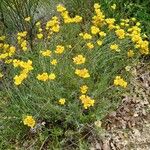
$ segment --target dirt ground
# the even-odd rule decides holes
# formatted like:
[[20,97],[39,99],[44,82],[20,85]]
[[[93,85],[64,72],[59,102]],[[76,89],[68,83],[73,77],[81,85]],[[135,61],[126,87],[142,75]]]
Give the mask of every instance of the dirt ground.
[[100,140],[96,140],[90,149],[91,150],[150,150],[150,64],[146,63],[143,63],[131,69],[132,76],[131,83],[132,85],[129,94],[125,95],[118,109],[110,114],[103,120],[102,125],[106,130],[106,132],[102,136]]

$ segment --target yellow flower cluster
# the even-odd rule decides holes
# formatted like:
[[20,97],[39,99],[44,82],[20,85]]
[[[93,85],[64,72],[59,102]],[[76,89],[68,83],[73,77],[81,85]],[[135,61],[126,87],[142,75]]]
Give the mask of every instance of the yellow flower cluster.
[[27,42],[26,38],[27,34],[27,31],[22,31],[24,32],[19,32],[17,35],[17,37],[18,43],[23,51],[27,51]]
[[145,55],[149,54],[149,42],[147,40],[143,40],[141,36],[141,30],[138,26],[140,25],[140,23],[136,23],[136,26],[134,26],[128,29],[129,34],[128,34],[131,38],[131,39],[135,45],[135,48],[138,48],[142,54],[147,54]]
[[127,53],[128,58],[129,57],[133,57],[134,55],[134,54],[133,50],[129,50]]
[[107,24],[109,29],[111,30],[117,28],[114,23],[115,23],[116,20],[113,18],[106,18],[105,21],[106,25]]
[[37,75],[37,79],[41,81],[45,81],[44,82],[48,80],[55,80],[56,76],[54,73],[50,73],[48,76],[48,73],[44,72],[45,73],[39,74]]
[[90,97],[85,95],[81,95],[80,98],[80,99],[82,103],[84,108],[86,109],[92,106],[94,106],[95,100],[90,98]]
[[86,59],[85,58],[83,55],[79,55],[73,58],[73,62],[78,65],[83,64],[84,64]]
[[43,30],[41,26],[41,22],[39,20],[36,24],[37,29],[38,33],[37,31],[37,37],[38,39],[42,39],[43,37],[43,33],[42,32]]
[[83,94],[87,93],[88,89],[88,86],[86,85],[84,85],[80,87],[80,90],[82,94]]
[[56,33],[60,31],[60,27],[59,23],[60,25],[58,18],[59,17],[53,16],[55,17],[51,17],[53,18],[47,22],[46,27],[47,32],[48,30],[48,35],[50,36],[53,32],[57,32]]
[[52,53],[50,50],[49,50],[44,50],[39,52],[43,55],[41,56],[50,57]]
[[64,46],[61,45],[57,45],[56,48],[55,53],[58,54],[62,54],[63,53],[65,49]]
[[91,26],[91,33],[94,35],[98,34],[100,31],[100,29],[99,28],[95,26]]
[[[94,102],[96,102],[88,96],[84,95],[82,95],[78,98],[80,99],[82,103],[84,108],[86,109],[92,106],[94,106]],[[83,69],[77,69],[75,70],[75,74],[84,79],[87,78],[91,77],[90,76],[89,71],[85,68]],[[73,58],[73,62],[77,65],[80,65],[85,63],[86,58],[82,55],[80,54]],[[80,86],[80,91],[82,94],[86,94],[88,90],[88,86],[87,85],[84,85]]]
[[127,82],[123,80],[120,76],[116,76],[115,80],[114,81],[114,85],[118,86],[122,86],[124,88],[128,87],[127,86]]
[[87,45],[88,49],[93,49],[94,48],[94,44],[90,42],[89,42],[85,45]]
[[11,62],[10,56],[11,57],[15,54],[16,50],[16,48],[15,47],[8,44],[6,44],[0,43],[0,60],[5,60],[5,63],[10,62]]
[[83,69],[77,69],[75,70],[75,74],[79,76],[80,77],[85,78],[89,78],[90,76],[90,75],[87,69],[85,68]]
[[35,126],[36,122],[34,118],[32,118],[34,117],[29,115],[27,116],[23,119],[23,124],[28,126],[29,127],[33,128]]
[[117,44],[114,44],[110,45],[110,48],[111,50],[119,52],[120,50],[118,45]]
[[93,18],[92,23],[96,26],[102,26],[105,20],[105,16],[102,11],[101,12],[100,6],[97,2],[96,4],[95,2],[94,7],[96,15],[94,16],[93,16],[92,20]]
[[77,15],[73,18],[72,19],[69,15],[69,13],[63,5],[59,4],[57,7],[57,11],[60,12],[62,17],[63,17],[64,23],[78,23],[82,21],[82,17]]
[[20,60],[14,59],[13,62],[13,66],[15,67],[19,67],[23,69],[20,73],[20,74],[15,76],[14,79],[14,84],[16,85],[20,85],[23,81],[24,80],[27,78],[30,71],[33,70],[32,63],[32,62],[33,61],[29,60],[26,62]]
[[27,17],[24,19],[26,22],[30,22],[31,18],[32,17],[27,16],[29,17]]
[[117,29],[115,32],[119,39],[124,39],[125,37],[125,31],[122,29]]
[[84,40],[91,40],[92,38],[91,34],[85,33],[82,33],[78,34],[82,37],[83,37]]

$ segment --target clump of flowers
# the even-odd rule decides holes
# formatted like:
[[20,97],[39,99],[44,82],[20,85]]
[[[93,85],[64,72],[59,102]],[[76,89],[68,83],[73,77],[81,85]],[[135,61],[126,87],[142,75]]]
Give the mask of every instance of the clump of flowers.
[[94,106],[94,104],[95,100],[90,98],[90,97],[85,95],[81,95],[80,98],[80,99],[82,103],[84,108],[86,109],[92,106]]
[[121,76],[116,76],[115,80],[114,81],[114,85],[116,86],[120,86],[124,88],[128,87],[127,86],[127,82],[123,79],[122,80]]
[[56,76],[54,73],[51,73],[49,74],[45,72],[41,74],[39,74],[37,75],[37,79],[41,81],[45,81],[44,82],[48,80],[55,80]]
[[77,69],[75,70],[75,74],[79,76],[80,77],[85,78],[89,78],[90,76],[89,71],[85,68],[83,69]]
[[60,12],[62,17],[64,21],[64,23],[68,23],[66,24],[71,23],[80,23],[82,21],[82,17],[77,15],[73,18],[72,19],[69,15],[69,13],[63,5],[59,4],[57,7],[57,11]]
[[20,85],[23,81],[24,80],[27,78],[30,71],[33,70],[32,63],[32,62],[33,61],[29,60],[26,62],[20,60],[14,59],[13,61],[13,65],[16,69],[16,67],[20,67],[22,70],[18,76],[17,74],[14,78],[14,84],[16,85]]
[[27,31],[22,31],[24,32],[19,32],[17,35],[18,44],[23,51],[27,51],[28,49],[28,45],[26,37],[27,39]]

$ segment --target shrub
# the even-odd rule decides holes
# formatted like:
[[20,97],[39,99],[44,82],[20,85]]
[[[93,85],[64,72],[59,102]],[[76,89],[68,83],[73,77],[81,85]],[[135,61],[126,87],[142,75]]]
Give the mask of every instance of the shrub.
[[[2,133],[7,142],[15,142],[23,137],[24,133],[29,136],[34,133],[41,137],[42,133],[47,136],[58,146],[63,145],[63,138],[68,138],[67,133],[70,132],[69,136],[75,139],[82,136],[82,131],[83,125],[92,124],[96,121],[101,119],[118,105],[122,93],[126,92],[130,85],[130,69],[133,64],[137,62],[140,55],[149,54],[148,41],[144,40],[140,27],[140,23],[135,18],[115,20],[115,18],[107,18],[97,2],[94,6],[94,15],[89,23],[82,22],[83,18],[77,15],[70,16],[66,8],[62,5],[57,6],[58,15],[51,18],[44,27],[43,22],[36,22],[35,30],[37,34],[32,47],[28,44],[29,36],[27,31],[17,32],[16,39],[16,45],[7,44],[2,36],[0,45],[1,51],[0,57],[7,69],[1,74],[1,78],[3,86],[3,99],[4,103],[1,104],[2,110]],[[30,18],[24,18],[26,22],[30,23]],[[115,4],[110,8],[115,12]]]

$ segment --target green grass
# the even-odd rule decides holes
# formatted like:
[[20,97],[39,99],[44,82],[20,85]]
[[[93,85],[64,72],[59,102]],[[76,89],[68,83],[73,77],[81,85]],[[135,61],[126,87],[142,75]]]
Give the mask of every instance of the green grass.
[[[6,69],[5,78],[3,78],[0,95],[1,100],[0,104],[1,112],[1,127],[2,131],[0,137],[0,149],[7,149],[22,148],[25,143],[35,149],[39,149],[43,147],[47,147],[47,149],[59,149],[71,147],[73,149],[88,149],[89,145],[86,139],[86,134],[93,132],[96,134],[96,130],[93,125],[95,121],[103,119],[106,115],[117,107],[121,100],[121,95],[128,91],[125,89],[117,88],[113,86],[113,80],[117,74],[121,74],[130,84],[130,74],[125,71],[125,66],[134,64],[134,63],[138,62],[139,53],[133,58],[127,59],[126,53],[128,48],[133,48],[133,45],[129,39],[119,40],[115,37],[114,33],[108,33],[108,36],[104,40],[103,47],[95,46],[94,50],[87,50],[85,43],[78,35],[83,29],[87,29],[90,25],[89,21],[93,13],[91,10],[91,6],[93,5],[94,1],[90,4],[85,1],[81,2],[78,0],[71,0],[73,1],[64,2],[71,12],[71,15],[78,14],[85,17],[85,23],[81,25],[63,25],[60,33],[53,37],[50,42],[34,41],[33,50],[25,53],[17,53],[15,58],[26,61],[30,58],[33,62],[34,70],[30,73],[29,77],[25,80],[21,86],[17,87],[13,84],[13,77],[20,71],[11,65],[6,65]],[[133,8],[128,3],[128,1],[122,2],[117,7],[116,14],[108,10],[111,4],[116,2],[114,1],[107,1],[102,0],[101,3],[103,10],[107,12],[106,16],[114,17],[118,19],[123,18],[127,18],[135,16],[144,23],[143,30],[147,33],[149,33],[149,29],[145,26],[149,25],[147,20],[148,10],[146,2],[142,3],[138,2],[133,4]],[[50,58],[44,58],[40,56],[39,51],[48,48],[54,50],[55,46],[59,44],[66,45],[72,44],[72,49],[66,48],[66,52],[60,57],[58,57],[59,64],[55,68],[50,66]],[[88,60],[85,65],[91,74],[91,78],[84,82],[84,81],[73,74],[76,67],[72,62],[72,57],[80,53],[84,54]],[[90,84],[89,95],[96,100],[95,106],[85,111],[83,107],[78,99],[79,95],[79,88],[81,84],[86,82],[89,86]],[[38,121],[39,125],[35,133],[22,124],[22,116],[30,114]],[[58,77],[55,82],[48,82],[44,83],[37,80],[36,77],[38,73],[45,72],[43,71],[50,72],[54,71]],[[121,48],[121,53],[114,53],[109,49],[110,43],[118,43]],[[65,106],[59,106],[57,100],[62,97],[64,97],[68,100]],[[139,12],[138,10],[134,13],[137,7],[146,11]],[[41,126],[41,122],[46,122],[45,126]],[[87,12],[91,11],[88,17]]]

